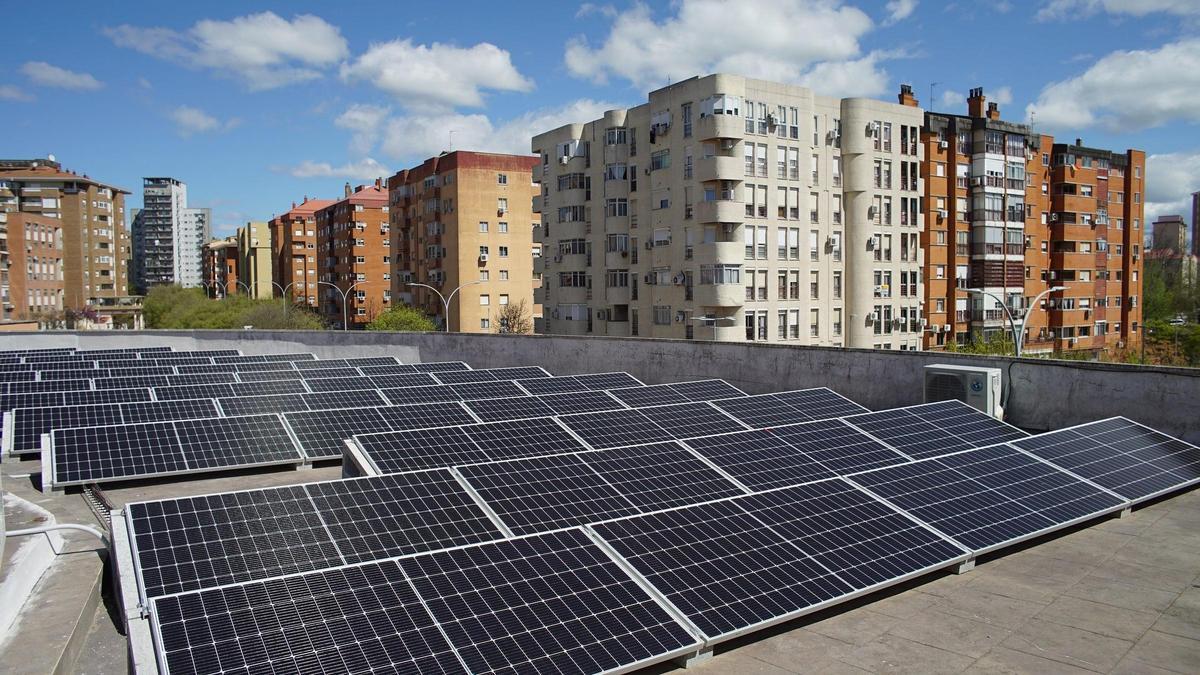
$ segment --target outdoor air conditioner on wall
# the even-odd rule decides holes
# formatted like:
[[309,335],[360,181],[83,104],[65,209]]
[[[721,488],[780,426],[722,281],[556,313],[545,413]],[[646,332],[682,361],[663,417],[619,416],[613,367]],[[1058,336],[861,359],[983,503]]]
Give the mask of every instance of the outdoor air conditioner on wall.
[[932,364],[924,367],[924,401],[928,403],[947,400],[959,400],[998,419],[1003,419],[1003,409],[1001,405],[1002,374],[1000,368],[993,368],[944,364]]

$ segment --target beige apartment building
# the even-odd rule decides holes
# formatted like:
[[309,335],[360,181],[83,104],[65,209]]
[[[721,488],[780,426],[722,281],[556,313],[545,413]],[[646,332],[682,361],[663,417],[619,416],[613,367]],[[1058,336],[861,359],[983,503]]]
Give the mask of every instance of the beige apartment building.
[[236,231],[238,268],[241,279],[248,289],[249,295],[255,299],[268,299],[273,297],[272,244],[270,226],[265,222],[256,222],[250,221],[243,227],[239,227]]
[[821,97],[807,88],[720,74],[692,78],[650,93],[647,104],[607,112],[602,119],[569,125],[535,136],[531,149],[541,157],[533,176],[542,186],[533,208],[543,215],[537,234],[544,249],[534,268],[544,274],[535,298],[543,305],[542,331],[549,333],[659,337],[916,350],[921,346],[919,210],[922,112],[910,95],[902,106],[870,99]]
[[[531,181],[537,157],[458,151],[425,160],[420,166],[398,172],[388,180],[393,259],[392,280],[393,295],[433,316],[443,326],[448,319],[450,330],[466,332],[503,332],[509,328],[499,319],[506,306],[525,302],[527,317],[531,320],[541,312],[534,304],[534,260],[541,247],[533,242],[533,232],[540,224],[531,207],[538,188]],[[447,297],[461,287],[451,300],[449,318],[437,293],[427,287],[409,285],[413,282],[426,285]]]
[[[53,157],[45,159],[0,160],[0,232],[7,237],[8,213],[18,212],[57,220],[61,223],[62,253],[62,308],[73,310],[128,295],[130,241],[125,225],[124,197],[129,192],[63,168]],[[2,318],[12,318],[17,305],[6,282],[2,290],[4,297]],[[8,283],[12,275],[25,272],[13,268],[0,256]]]

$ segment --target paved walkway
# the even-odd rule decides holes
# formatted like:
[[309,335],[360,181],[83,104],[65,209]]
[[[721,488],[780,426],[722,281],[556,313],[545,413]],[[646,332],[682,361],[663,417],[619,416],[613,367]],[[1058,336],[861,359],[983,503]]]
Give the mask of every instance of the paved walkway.
[[715,658],[691,672],[748,675],[782,673],[1110,673],[1200,673],[1200,489],[1141,509],[1124,518],[1107,520],[991,560],[962,575],[947,575],[906,588],[881,599],[871,598],[837,614],[799,619],[769,631],[769,636],[752,635],[719,648]]

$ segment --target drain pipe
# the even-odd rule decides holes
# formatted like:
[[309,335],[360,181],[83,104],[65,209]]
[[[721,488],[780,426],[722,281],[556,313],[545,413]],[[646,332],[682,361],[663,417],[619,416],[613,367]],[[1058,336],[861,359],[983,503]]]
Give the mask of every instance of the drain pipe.
[[5,538],[9,537],[33,535],[47,533],[60,530],[72,530],[81,531],[92,535],[100,539],[104,546],[108,548],[110,543],[107,537],[98,529],[90,526],[77,524],[56,524],[46,526],[8,531],[3,534]]

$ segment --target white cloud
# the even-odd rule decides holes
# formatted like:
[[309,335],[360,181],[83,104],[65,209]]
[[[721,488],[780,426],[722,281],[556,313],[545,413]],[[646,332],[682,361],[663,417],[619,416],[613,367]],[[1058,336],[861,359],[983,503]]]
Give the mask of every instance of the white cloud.
[[241,125],[241,120],[233,118],[223,122],[200,109],[184,105],[176,108],[169,113],[169,117],[176,125],[178,134],[186,138],[196,134],[203,133],[227,131]]
[[366,157],[360,160],[344,164],[336,167],[327,162],[318,162],[306,160],[293,167],[273,167],[273,171],[289,174],[294,177],[302,178],[336,177],[357,180],[373,180],[380,177],[385,178],[393,173],[390,169],[372,158]]
[[381,148],[389,156],[411,162],[419,161],[449,149],[449,131],[454,131],[454,148],[488,152],[519,154],[531,154],[530,141],[533,136],[569,123],[590,121],[601,116],[604,111],[623,107],[618,104],[587,99],[580,99],[559,107],[531,111],[496,124],[483,114],[457,114],[435,118],[423,115],[409,115],[393,118],[388,122]]
[[140,88],[150,90],[148,89],[153,89],[153,85],[146,77],[140,77],[137,79],[137,83]]
[[616,8],[610,4],[599,5],[588,2],[581,4],[575,15],[577,19],[582,18],[596,14],[611,18],[616,16],[617,12]]
[[842,97],[869,97],[884,94],[889,88],[889,76],[886,70],[881,68],[880,61],[896,57],[900,54],[893,52],[876,50],[859,59],[818,63],[796,80],[798,84],[808,87],[823,96]]
[[[814,64],[869,59],[861,56],[859,41],[872,27],[872,20],[858,8],[843,6],[836,0],[743,0],[733,4],[718,0],[682,0],[672,4],[675,14],[657,22],[648,6],[639,3],[614,17],[609,33],[600,44],[593,46],[583,35],[568,40],[564,57],[569,73],[602,84],[615,75],[639,87],[666,85],[668,78],[676,80],[713,72],[729,72],[796,83],[814,72]],[[856,63],[843,69],[861,74],[868,63]],[[795,27],[802,26],[805,35],[820,36],[820,40],[799,38]]]
[[1038,12],[1036,16],[1038,20],[1044,21],[1086,18],[1100,12],[1116,15],[1125,15],[1140,17],[1155,13],[1164,13],[1180,16],[1200,16],[1200,4],[1194,0],[1050,0]]
[[21,72],[36,84],[43,86],[75,90],[96,90],[104,87],[103,83],[90,74],[72,71],[41,61],[30,61],[22,65]]
[[1012,103],[1013,99],[1011,87],[1005,86],[996,89],[990,92],[985,92],[985,93],[989,100],[1000,105],[1008,105]]
[[364,155],[372,149],[376,143],[382,130],[382,126],[391,109],[387,107],[365,104],[353,104],[335,120],[335,125],[353,132],[350,148],[354,154]]
[[885,21],[885,25],[892,25],[909,17],[914,11],[918,3],[917,0],[891,0],[886,4],[885,9],[889,15]]
[[349,54],[346,41],[338,28],[313,15],[297,15],[290,22],[270,11],[233,18],[229,21],[201,20],[184,32],[162,27],[142,27],[123,25],[103,29],[104,33],[117,45],[196,68],[206,68],[242,81],[250,90],[265,90],[321,77],[323,70],[345,59]]
[[1189,217],[1192,192],[1200,191],[1200,150],[1196,151],[1149,155],[1147,159],[1146,177],[1145,214],[1146,223],[1151,223],[1160,216],[1166,214],[1180,214]]
[[941,93],[941,101],[943,108],[957,108],[963,106],[966,101],[966,97],[958,91],[946,90]]
[[0,100],[19,102],[28,102],[34,100],[34,96],[13,85],[0,85]]
[[1118,51],[1105,56],[1080,76],[1045,86],[1036,101],[1025,108],[1028,115],[1033,114],[1038,124],[1061,128],[1081,128],[1098,126],[1111,130],[1129,131],[1161,125],[1174,120],[1200,121],[1200,39],[1186,39],[1154,50]]
[[533,89],[533,82],[520,73],[512,62],[510,53],[490,43],[480,43],[468,48],[436,43],[426,46],[407,39],[374,44],[354,61],[341,66],[341,77],[346,82],[365,81],[392,95],[406,108],[455,107],[463,106],[480,107],[485,103],[482,90],[526,92]]

